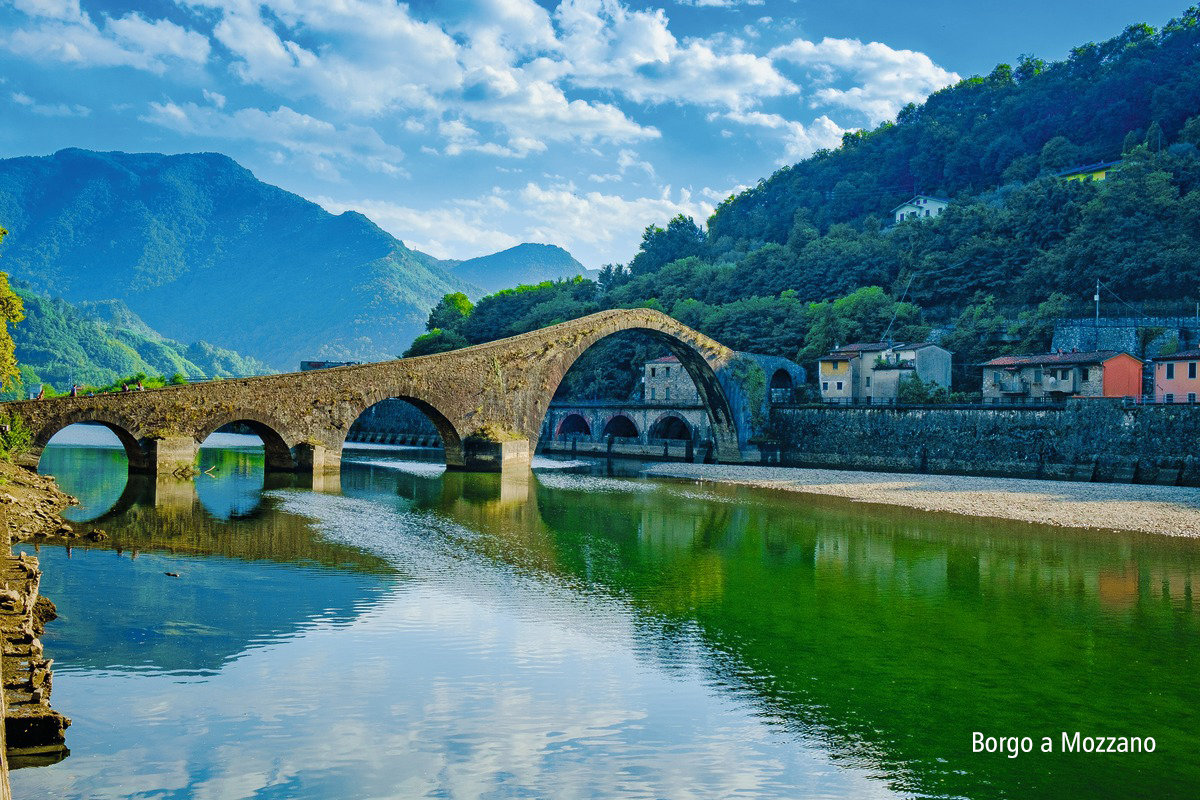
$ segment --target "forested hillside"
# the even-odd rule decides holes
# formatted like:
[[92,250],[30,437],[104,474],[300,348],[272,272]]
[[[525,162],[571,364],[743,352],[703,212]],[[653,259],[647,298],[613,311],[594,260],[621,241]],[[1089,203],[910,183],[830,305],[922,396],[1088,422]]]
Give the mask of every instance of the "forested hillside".
[[119,299],[163,335],[184,341],[204,340],[257,357],[276,369],[295,369],[302,358],[387,358],[413,338],[437,297],[464,286],[432,257],[411,250],[355,211],[334,216],[312,202],[260,181],[229,158],[215,154],[178,155],[101,153],[70,149],[48,156],[0,160],[0,218],[11,233],[5,243],[5,269],[35,289],[75,302]]
[[[448,328],[432,317],[429,324],[442,330],[416,343],[424,349],[497,338],[608,307],[653,305],[734,347],[811,361],[835,342],[881,337],[909,338],[953,326],[945,341],[960,357],[982,359],[1006,349],[1048,347],[1048,317],[1082,310],[1100,279],[1106,300],[1127,314],[1140,309],[1182,311],[1200,298],[1200,40],[1200,11],[1194,7],[1159,31],[1140,24],[1103,43],[1081,45],[1062,63],[1027,57],[936,93],[877,129],[845,136],[843,145],[786,168],[719,207],[703,228],[684,216],[646,229],[640,250],[627,265],[607,266],[599,279],[524,287],[487,297]],[[891,224],[890,210],[915,192],[947,196],[953,201],[940,217]],[[1102,182],[1067,181],[1057,175],[1075,165],[1121,158],[1123,163]]]
[[72,384],[104,386],[138,373],[169,378],[177,374],[189,380],[262,374],[269,372],[264,364],[202,341],[186,345],[160,336],[121,303],[113,302],[81,307],[17,286],[16,290],[24,304],[25,319],[12,328],[21,381],[3,395],[3,400],[24,397],[27,391],[45,382],[59,393],[68,392]]

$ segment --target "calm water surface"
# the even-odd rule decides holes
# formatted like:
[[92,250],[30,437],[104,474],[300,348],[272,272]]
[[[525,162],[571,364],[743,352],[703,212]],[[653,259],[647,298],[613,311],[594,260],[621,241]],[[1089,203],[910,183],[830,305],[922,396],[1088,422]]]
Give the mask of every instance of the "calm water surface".
[[[43,641],[55,664],[53,704],[73,719],[65,762],[13,773],[14,794],[21,798],[572,798],[1195,797],[1200,786],[1200,631],[1191,591],[1200,551],[1192,541],[1072,531],[870,508],[792,495],[608,474],[605,467],[545,461],[525,477],[443,474],[437,465],[392,449],[356,449],[337,484],[315,490],[264,479],[261,451],[232,436],[205,450],[195,488],[126,478],[123,453],[96,444],[86,427],[82,439],[48,448],[41,465],[84,503],[71,517],[110,533],[103,547],[42,547],[43,590],[60,608]],[[972,754],[971,733],[1059,738],[1061,731],[1156,738],[1153,754]]]

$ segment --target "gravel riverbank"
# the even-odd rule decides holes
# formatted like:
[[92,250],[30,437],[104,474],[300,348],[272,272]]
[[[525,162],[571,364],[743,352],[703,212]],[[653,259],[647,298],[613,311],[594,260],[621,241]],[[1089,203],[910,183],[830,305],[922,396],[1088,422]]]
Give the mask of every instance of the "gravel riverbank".
[[662,463],[650,467],[646,474],[736,484],[846,498],[852,501],[896,505],[924,510],[1007,519],[1069,527],[1110,529],[1180,536],[1200,536],[1200,488],[1126,484],[1091,483],[944,475],[882,473],[742,465],[704,465],[680,463]]

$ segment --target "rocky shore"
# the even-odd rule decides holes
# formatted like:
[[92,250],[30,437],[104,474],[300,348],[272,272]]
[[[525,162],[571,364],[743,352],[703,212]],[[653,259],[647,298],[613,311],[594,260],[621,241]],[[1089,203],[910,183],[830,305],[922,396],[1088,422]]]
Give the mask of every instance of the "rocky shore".
[[719,482],[838,497],[856,501],[1068,527],[1130,531],[1179,536],[1200,536],[1200,488],[923,474],[906,474],[740,465],[702,465],[682,463],[662,463],[647,469],[649,475]]
[[50,478],[11,464],[0,462],[0,518],[7,534],[0,544],[0,641],[4,645],[0,666],[4,719],[4,746],[7,768],[54,762],[66,756],[65,731],[71,721],[50,707],[49,698],[52,686],[51,659],[45,659],[40,639],[46,624],[57,616],[53,603],[38,594],[41,574],[37,559],[25,553],[13,555],[11,546],[22,541],[73,538],[81,535],[60,514],[75,501]]

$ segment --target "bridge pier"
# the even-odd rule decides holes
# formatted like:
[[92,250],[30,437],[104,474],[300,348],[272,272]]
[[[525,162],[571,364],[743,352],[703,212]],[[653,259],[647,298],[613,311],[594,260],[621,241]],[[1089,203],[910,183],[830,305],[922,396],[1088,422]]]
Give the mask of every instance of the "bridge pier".
[[447,469],[474,472],[504,472],[529,470],[533,449],[529,440],[521,439],[500,442],[468,437],[462,444],[462,464],[452,463],[447,452]]
[[130,460],[130,470],[134,472],[142,472],[158,476],[162,476],[185,471],[190,472],[194,468],[198,452],[198,444],[192,436],[170,436],[166,437],[145,439],[141,444],[146,457],[144,462],[136,464]]
[[318,476],[336,473],[340,473],[341,459],[341,452],[318,444],[302,442],[293,449],[293,454],[295,462],[295,471],[304,475]]

